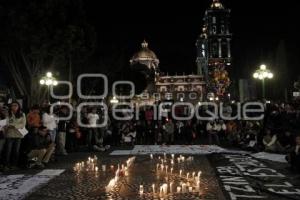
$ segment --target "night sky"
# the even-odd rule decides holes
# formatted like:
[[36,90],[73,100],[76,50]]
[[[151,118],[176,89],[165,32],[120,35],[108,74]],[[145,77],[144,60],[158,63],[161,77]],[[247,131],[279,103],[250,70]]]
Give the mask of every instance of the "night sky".
[[[160,60],[160,67],[161,71],[171,74],[180,73],[196,73],[196,50],[195,43],[198,36],[201,32],[204,13],[213,0],[181,1],[160,1],[156,0],[146,1],[108,1],[104,2],[99,0],[84,0],[84,6],[88,20],[96,29],[98,38],[96,51],[94,57],[99,60],[111,57],[117,57],[119,63],[125,67],[129,65],[129,60],[134,53],[140,49],[141,42],[145,39],[149,42],[149,48],[155,52]],[[298,18],[299,9],[294,1],[246,0],[221,0],[224,6],[232,10],[231,21],[231,27],[233,35],[233,42],[232,46],[233,56],[233,64],[230,70],[232,79],[235,80],[239,78],[251,78],[252,73],[261,63],[265,63],[272,69],[275,74],[275,79],[279,75],[288,79],[285,83],[288,87],[292,87],[292,83],[300,74],[300,69],[298,66],[300,59],[300,43],[299,38],[300,32],[298,26]],[[278,58],[277,53],[279,43],[284,44],[281,52],[285,52],[287,62],[282,61],[278,63]],[[98,64],[91,66],[86,66],[82,69],[90,68],[91,72]],[[275,67],[276,63],[281,66]],[[283,71],[287,71],[283,76]]]
[[[124,54],[123,61],[126,65],[132,55],[140,48],[140,44],[144,38],[148,41],[150,47],[157,55],[160,60],[160,66],[161,70],[172,74],[185,72],[187,73],[196,72],[196,49],[195,44],[197,37],[201,31],[203,14],[213,0],[184,1],[166,1],[162,3],[158,1],[110,1],[109,5],[102,5],[102,1],[94,0],[90,0],[86,2],[87,12],[92,23],[96,26],[98,34],[98,50],[102,56],[106,54],[115,54],[117,50]],[[277,47],[281,41],[285,41],[285,48],[288,62],[286,67],[294,79],[299,73],[298,65],[299,57],[299,31],[297,25],[297,7],[293,1],[284,1],[254,0],[250,1],[240,0],[222,0],[224,5],[232,10],[231,23],[231,27],[233,35],[233,66],[232,74],[233,78],[241,77],[244,78],[249,78],[253,70],[263,62],[270,65],[270,69],[275,61]]]

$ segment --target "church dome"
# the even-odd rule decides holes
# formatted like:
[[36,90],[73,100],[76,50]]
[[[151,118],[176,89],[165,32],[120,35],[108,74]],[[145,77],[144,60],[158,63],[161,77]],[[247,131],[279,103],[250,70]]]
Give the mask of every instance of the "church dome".
[[156,55],[153,51],[148,48],[148,44],[145,40],[141,45],[142,46],[141,50],[134,54],[131,60],[133,61],[144,60],[158,60]]
[[211,7],[213,9],[224,9],[224,7],[222,3],[218,0],[213,0],[213,4],[212,2]]

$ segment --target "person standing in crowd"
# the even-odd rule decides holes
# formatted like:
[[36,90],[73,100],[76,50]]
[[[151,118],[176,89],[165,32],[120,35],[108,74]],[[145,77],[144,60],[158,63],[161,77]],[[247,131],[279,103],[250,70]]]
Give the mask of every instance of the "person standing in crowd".
[[[95,107],[93,107],[87,116],[89,129],[88,131],[88,135],[87,140],[89,151],[105,151],[101,148],[102,146],[101,141],[101,137],[99,131],[97,127],[97,123],[100,118],[98,114],[97,113],[97,108]],[[95,144],[93,146],[93,139]],[[102,141],[103,143],[103,140]]]
[[0,171],[2,171],[4,166],[3,165],[3,159],[2,161],[3,156],[2,155],[5,143],[5,128],[7,125],[7,113],[5,109],[2,108],[4,107],[0,107]]
[[165,133],[166,138],[165,136],[165,141],[163,141],[167,144],[173,144],[174,142],[174,133],[175,129],[174,124],[172,120],[173,119],[168,119],[165,125],[165,129],[166,135]]
[[50,134],[48,132],[47,127],[43,126],[42,126],[38,128],[38,133],[29,133],[31,134],[30,147],[30,151],[27,155],[28,159],[32,160],[32,159],[36,158],[36,161],[30,164],[28,168],[33,168],[31,167],[35,166],[39,168],[44,168],[48,163],[55,149],[55,144],[52,142]]
[[78,146],[79,140],[81,137],[81,133],[79,127],[77,123],[77,117],[75,112],[74,112],[72,117],[69,123],[68,124],[67,131],[67,135],[66,148],[68,151],[69,152],[73,152],[78,150]]
[[221,120],[217,122],[217,129],[219,137],[221,140],[221,141],[225,142],[226,137],[226,133],[227,127],[224,121],[222,120]]
[[66,142],[66,134],[68,123],[69,122],[65,119],[63,119],[68,117],[68,109],[66,106],[62,106],[59,111],[58,116],[59,116],[58,127],[58,133],[56,139],[56,143],[57,149],[56,154],[59,155],[65,156],[68,155],[68,154],[65,148]]
[[192,123],[192,120],[188,120],[185,125],[184,130],[185,143],[190,145],[191,144],[193,143],[193,139],[196,138],[196,134],[195,129]]
[[43,126],[45,126],[47,129],[51,138],[52,143],[55,143],[57,130],[57,121],[54,114],[50,112],[50,106],[49,106],[47,107],[46,107],[42,116],[42,120]]
[[143,143],[143,139],[145,136],[145,130],[143,122],[145,121],[138,120],[136,123],[136,134],[137,134],[136,136],[137,144],[142,145]]
[[21,111],[21,107],[19,103],[15,101],[11,103],[9,111],[8,121],[8,125],[6,129],[6,147],[5,149],[6,153],[5,160],[6,170],[11,169],[17,169],[18,164],[20,147],[22,138],[24,137],[25,131],[24,131],[26,123],[26,118],[25,114]]
[[176,124],[176,141],[180,143],[181,145],[184,140],[184,123],[181,121],[177,121]]
[[145,132],[145,136],[146,140],[144,144],[150,145],[148,144],[154,144],[155,133],[154,130],[154,125],[152,120],[148,120],[146,121]]
[[291,165],[291,169],[294,171],[298,172],[299,174],[300,170],[300,135],[298,135],[295,139],[295,143],[296,143],[292,151],[287,157],[288,158],[286,158],[290,165]]
[[218,129],[216,125],[215,121],[211,120],[213,121],[209,121],[207,124],[206,129],[208,133],[209,140],[209,144],[212,145],[213,143],[213,139],[215,140],[215,144],[220,145],[220,143],[218,133],[217,131]]
[[155,133],[155,145],[159,144],[160,145],[162,144],[163,138],[163,130],[164,132],[162,122],[160,119],[155,125],[154,129]]
[[31,132],[37,133],[38,129],[41,125],[41,120],[39,107],[38,105],[34,105],[30,110],[30,111],[27,116],[27,125],[29,129],[30,133]]

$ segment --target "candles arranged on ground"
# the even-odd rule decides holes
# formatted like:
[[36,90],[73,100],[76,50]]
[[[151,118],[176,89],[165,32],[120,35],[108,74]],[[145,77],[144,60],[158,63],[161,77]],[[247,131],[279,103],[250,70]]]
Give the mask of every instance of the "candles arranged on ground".
[[[179,193],[185,193],[200,192],[201,175],[202,171],[194,172],[186,172],[186,177],[183,173],[185,166],[189,164],[195,160],[193,156],[186,157],[182,155],[176,156],[172,153],[170,157],[164,152],[163,157],[159,156],[157,158],[158,163],[156,163],[157,178],[160,179],[162,174],[164,177],[165,183],[159,185],[157,191],[155,189],[155,184],[152,184],[152,191],[153,195],[158,195],[162,198],[165,198],[168,194]],[[179,175],[181,182],[176,185],[176,180],[174,183],[174,179],[168,176],[175,177]],[[151,160],[155,160],[153,154],[151,154],[150,157]],[[177,160],[179,165],[175,164],[174,160]],[[144,189],[143,191],[144,195],[145,193]]]
[[143,195],[144,191],[144,189],[143,185],[140,185],[139,190],[139,194],[142,195]]
[[74,171],[78,173],[82,171],[97,172],[99,169],[97,165],[97,160],[98,160],[97,156],[92,157],[94,158],[88,157],[88,159],[85,163],[84,161],[76,163],[74,167],[73,168]]

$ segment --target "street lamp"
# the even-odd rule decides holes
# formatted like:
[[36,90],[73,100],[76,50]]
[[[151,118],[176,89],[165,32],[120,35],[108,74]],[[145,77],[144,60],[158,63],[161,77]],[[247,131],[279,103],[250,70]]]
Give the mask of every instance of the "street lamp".
[[114,96],[110,101],[111,104],[115,104],[119,103],[119,100]]
[[57,80],[54,78],[52,73],[51,72],[47,72],[46,75],[47,76],[42,77],[40,81],[41,86],[42,85],[46,85],[48,89],[47,90],[48,95],[47,99],[48,97],[48,102],[50,102],[50,86],[57,86],[58,84]]
[[271,79],[275,76],[274,75],[269,69],[267,69],[266,65],[262,64],[259,69],[256,70],[253,74],[253,78],[257,79],[262,81],[262,96],[264,100],[265,98],[265,79]]

